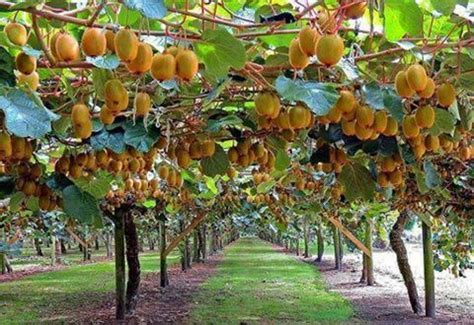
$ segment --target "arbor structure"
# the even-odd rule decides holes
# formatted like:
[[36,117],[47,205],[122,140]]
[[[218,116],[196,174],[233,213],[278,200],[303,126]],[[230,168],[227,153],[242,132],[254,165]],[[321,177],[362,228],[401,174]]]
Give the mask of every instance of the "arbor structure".
[[[308,241],[314,228],[318,239],[318,260],[322,258],[323,238],[334,238],[337,268],[342,268],[344,238],[365,254],[363,279],[370,285],[374,284],[372,250],[374,236],[392,244],[415,312],[421,308],[401,237],[404,224],[415,214],[423,224],[428,316],[435,317],[433,270],[450,268],[457,274],[467,267],[472,249],[468,242],[472,235],[472,138],[474,77],[472,21],[466,0],[306,1],[240,1],[105,0],[76,2],[0,1],[3,35],[0,41],[0,162],[2,206],[0,248],[0,271],[7,271],[7,256],[12,254],[28,229],[35,229],[35,238],[71,239],[82,244],[85,258],[102,228],[110,242],[110,228],[114,226],[117,287],[117,319],[136,308],[140,280],[139,249],[144,239],[161,247],[161,286],[167,286],[166,256],[183,241],[183,269],[191,265],[190,239],[194,244],[193,261],[206,261],[209,242],[211,253],[238,237],[239,231],[252,232],[274,242],[298,249],[300,237],[305,239],[304,256],[308,255]],[[125,285],[127,260],[130,280]],[[333,235],[324,235],[325,229],[333,228]]]

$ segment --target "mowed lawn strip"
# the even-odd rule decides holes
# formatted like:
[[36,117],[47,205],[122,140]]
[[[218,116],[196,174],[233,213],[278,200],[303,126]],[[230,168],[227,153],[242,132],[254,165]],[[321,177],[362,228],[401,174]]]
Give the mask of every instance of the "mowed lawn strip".
[[[113,262],[101,262],[92,264],[71,266],[61,270],[42,273],[25,277],[17,281],[0,283],[0,324],[14,324],[30,322],[44,321],[46,316],[51,314],[63,313],[66,318],[69,310],[74,310],[81,306],[90,309],[105,299],[108,293],[113,292],[115,283]],[[159,272],[159,255],[151,253],[140,256],[142,273]],[[168,259],[169,264],[178,263],[178,256],[172,254]],[[60,314],[54,319],[62,319]]]
[[298,261],[293,257],[279,252],[272,248],[270,244],[255,238],[243,238],[226,249],[224,258],[219,266],[216,274],[205,282],[195,300],[195,306],[191,313],[191,323],[222,324],[257,323],[306,323],[344,321],[350,319],[353,313],[351,305],[341,295],[327,291],[325,282],[314,266]]

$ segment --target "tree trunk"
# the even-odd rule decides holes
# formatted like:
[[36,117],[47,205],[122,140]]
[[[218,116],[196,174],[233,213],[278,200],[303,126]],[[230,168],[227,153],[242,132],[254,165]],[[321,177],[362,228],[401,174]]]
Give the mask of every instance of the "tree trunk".
[[340,246],[339,248],[340,243],[338,234],[339,232],[337,227],[333,226],[333,242],[334,246],[335,262],[335,269],[337,270],[341,270],[342,268],[341,258],[340,253]]
[[307,221],[305,218],[304,225],[304,257],[307,258],[309,257],[309,231]]
[[159,221],[160,229],[160,285],[161,287],[165,287],[169,285],[169,281],[167,273],[167,263],[165,253],[164,255],[166,248],[166,222],[163,215],[163,219]]
[[5,274],[7,273],[6,264],[6,254],[4,253],[0,253],[0,274]]
[[340,230],[338,229],[337,233],[339,245],[338,244],[339,252],[339,258],[341,262],[341,269],[342,267],[342,263],[344,252],[343,237]]
[[195,229],[193,232],[192,250],[193,252],[192,257],[192,261],[195,263],[199,263],[200,261],[199,239],[199,229]]
[[151,236],[148,236],[148,247],[150,251],[154,251],[155,247],[155,242],[153,236],[149,235]]
[[134,222],[132,213],[125,213],[125,228],[126,250],[128,270],[128,279],[126,293],[126,310],[128,314],[132,314],[136,307],[139,295],[140,277],[140,273],[139,248],[137,230]]
[[318,249],[317,253],[317,257],[316,262],[321,262],[324,254],[324,237],[323,233],[322,224],[320,224],[317,229],[317,234],[316,232],[317,238],[317,249]]
[[205,262],[207,258],[208,254],[208,252],[207,245],[208,247],[207,240],[207,225],[205,224],[203,225],[202,226],[202,240],[201,244],[202,262]]
[[105,235],[105,239],[106,255],[108,259],[112,258],[113,256],[112,250],[111,235],[108,231]]
[[53,235],[51,235],[51,241],[52,243],[50,249],[51,247],[51,259],[50,257],[51,264],[53,267],[56,263],[56,237],[53,233]]
[[37,256],[44,256],[44,254],[42,250],[40,240],[38,238],[34,238],[34,244]]
[[417,291],[416,286],[411,269],[409,263],[406,249],[403,242],[402,238],[402,234],[405,226],[409,219],[408,211],[402,211],[396,221],[393,227],[389,237],[391,246],[395,253],[396,253],[398,266],[401,273],[403,277],[404,282],[407,289],[410,302],[413,312],[417,314],[421,314],[422,310]]
[[366,283],[367,281],[367,256],[363,251],[362,253],[362,270],[361,274],[360,283]]
[[60,241],[60,243],[61,253],[63,254],[67,254],[67,248],[65,244],[65,242],[62,238]]
[[299,256],[300,254],[300,248],[299,250],[300,241],[298,237],[296,240],[296,256]]
[[[183,272],[186,272],[187,268],[187,253],[186,247],[185,240],[184,240],[180,242],[179,247],[180,252],[181,256],[180,255],[181,268]],[[179,226],[180,232],[183,232],[185,228],[184,221],[185,220],[180,220],[179,222]]]
[[432,242],[432,238],[431,227],[427,225],[422,221],[423,250],[424,260],[424,271],[425,293],[425,306],[426,316],[433,318],[436,316],[435,299],[435,287],[434,268],[433,259]]
[[186,254],[185,255],[186,259],[185,257],[186,268],[189,269],[191,268],[191,261],[192,259],[190,245],[190,237],[189,235],[185,237],[184,242],[184,246]]
[[116,288],[116,320],[123,320],[125,317],[125,313],[126,309],[125,305],[126,299],[125,280],[126,282],[125,258],[124,217],[124,213],[119,210],[116,214],[114,219],[115,227],[115,266]]
[[372,220],[368,219],[366,222],[365,241],[365,245],[368,249],[370,252],[372,257],[367,256],[364,254],[365,259],[366,277],[367,285],[369,286],[373,286],[375,282],[374,277],[373,263],[372,244],[373,222]]
[[95,249],[97,252],[100,248],[100,245],[98,237],[96,237],[95,242]]

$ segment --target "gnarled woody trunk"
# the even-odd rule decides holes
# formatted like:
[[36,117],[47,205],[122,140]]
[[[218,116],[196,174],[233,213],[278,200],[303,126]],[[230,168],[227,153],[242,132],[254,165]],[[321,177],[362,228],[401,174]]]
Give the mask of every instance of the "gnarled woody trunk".
[[125,225],[126,253],[128,269],[128,279],[126,293],[126,310],[128,314],[133,313],[137,304],[139,291],[140,277],[139,246],[139,241],[133,215],[131,212],[125,214],[124,221]]
[[409,263],[406,249],[403,242],[402,238],[402,234],[406,224],[410,218],[406,210],[401,212],[390,233],[390,243],[392,248],[396,254],[397,258],[397,262],[401,273],[403,277],[404,282],[407,289],[410,302],[412,309],[414,313],[419,314],[422,312],[422,308],[419,299],[416,286],[411,269]]

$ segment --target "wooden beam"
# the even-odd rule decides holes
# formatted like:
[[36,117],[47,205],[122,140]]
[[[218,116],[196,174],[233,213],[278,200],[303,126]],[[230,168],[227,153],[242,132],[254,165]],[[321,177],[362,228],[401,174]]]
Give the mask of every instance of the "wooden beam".
[[66,230],[74,240],[78,242],[82,247],[86,247],[89,245],[86,243],[76,234],[74,232],[70,227],[65,227]]
[[204,219],[206,215],[206,214],[203,213],[194,218],[190,224],[174,239],[172,241],[166,249],[163,254],[166,258],[169,254],[181,241],[186,236],[200,224]]
[[356,247],[365,253],[368,257],[372,258],[371,253],[367,247],[360,241],[346,228],[343,225],[339,220],[333,217],[328,217],[329,221],[336,227],[352,242],[353,242]]

